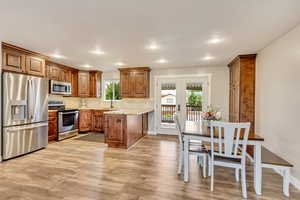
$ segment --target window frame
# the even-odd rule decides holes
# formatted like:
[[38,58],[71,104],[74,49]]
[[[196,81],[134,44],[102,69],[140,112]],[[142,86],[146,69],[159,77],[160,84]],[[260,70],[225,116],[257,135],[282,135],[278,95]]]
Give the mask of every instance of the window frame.
[[103,100],[106,101],[110,102],[111,101],[122,101],[122,96],[121,99],[115,99],[115,85],[113,85],[113,98],[112,100],[108,99],[106,99],[106,83],[108,82],[113,83],[117,83],[117,81],[120,85],[120,80],[118,79],[106,79],[108,80],[103,80]]

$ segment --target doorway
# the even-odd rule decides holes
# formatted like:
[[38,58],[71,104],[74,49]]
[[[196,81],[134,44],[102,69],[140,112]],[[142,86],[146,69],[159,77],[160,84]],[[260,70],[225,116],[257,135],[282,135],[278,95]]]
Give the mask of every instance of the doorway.
[[182,126],[186,120],[191,121],[201,121],[201,111],[209,105],[210,101],[210,88],[209,90],[210,75],[189,76],[185,75],[186,76],[166,76],[168,77],[159,76],[155,77],[156,88],[155,89],[155,123],[156,133],[161,134],[177,134],[175,122],[175,114],[178,113]]

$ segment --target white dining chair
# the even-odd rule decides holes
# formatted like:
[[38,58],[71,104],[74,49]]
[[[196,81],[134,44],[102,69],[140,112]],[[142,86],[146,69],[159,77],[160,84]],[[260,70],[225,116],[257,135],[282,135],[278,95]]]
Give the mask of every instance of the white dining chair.
[[[209,154],[209,174],[211,177],[211,192],[214,188],[214,166],[220,166],[232,168],[235,168],[236,181],[239,181],[239,170],[241,170],[241,177],[242,193],[244,198],[247,198],[246,173],[246,153],[249,131],[250,127],[250,123],[235,123],[215,121],[211,121],[210,126],[211,138],[211,142]],[[217,148],[215,150],[215,144]]]
[[[204,179],[207,175],[206,176],[207,166],[207,162],[208,152],[206,146],[203,144],[202,144],[201,140],[194,140],[189,142],[189,155],[196,155],[197,157],[198,165],[199,163],[202,167],[202,172]],[[179,147],[179,156],[178,169],[177,173],[180,174],[181,174],[183,167],[184,153],[183,136],[181,126],[179,120],[179,118],[177,114],[175,114],[175,121],[176,127],[178,131]]]

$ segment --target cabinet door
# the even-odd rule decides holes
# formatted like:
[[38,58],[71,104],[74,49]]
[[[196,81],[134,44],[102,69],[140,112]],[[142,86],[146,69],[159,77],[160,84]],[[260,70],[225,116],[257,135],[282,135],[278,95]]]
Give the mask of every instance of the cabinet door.
[[136,71],[138,72],[134,72],[132,76],[133,78],[133,84],[134,90],[133,88],[134,95],[132,96],[140,98],[144,98],[148,97],[148,87],[149,89],[148,80],[148,72],[144,71]]
[[45,77],[46,72],[45,67],[45,60],[43,59],[32,56],[26,56],[26,71],[28,74],[38,76]]
[[126,98],[127,97],[132,97],[132,89],[131,85],[132,87],[131,81],[132,83],[132,73],[128,71],[122,71],[120,74],[120,82],[121,96]]
[[48,134],[48,141],[56,140],[58,135],[57,124],[57,113],[55,112],[49,112],[48,117],[49,122],[47,123],[49,123]]
[[80,111],[79,120],[79,131],[82,132],[90,131],[92,127],[92,114],[91,110],[82,110]]
[[61,68],[60,68],[55,64],[54,64],[50,63],[52,64],[47,64],[49,69],[49,73],[48,76],[50,80],[60,81],[60,78]]
[[103,132],[104,130],[104,123],[103,125],[104,120],[103,111],[99,111],[95,110],[94,112],[93,110],[93,131],[98,132]]
[[71,71],[63,68],[61,68],[60,71],[59,81],[65,82],[69,82],[70,84],[71,80]]
[[122,147],[126,146],[126,137],[125,133],[126,129],[126,120],[125,116],[121,115],[106,115],[105,118],[107,125],[106,123],[105,132],[105,141],[110,144],[109,145],[117,147]]
[[146,113],[142,115],[143,119],[142,117],[143,131],[143,135],[146,135],[148,132],[148,113]]
[[16,51],[5,49],[3,49],[3,70],[5,70],[9,71],[25,73],[26,72],[25,61],[25,55],[24,55],[21,53]]
[[71,74],[71,81],[72,91],[72,95],[73,97],[77,97],[78,95],[78,71],[72,71]]
[[89,97],[89,72],[84,72],[82,71],[78,73],[78,96],[83,97]]

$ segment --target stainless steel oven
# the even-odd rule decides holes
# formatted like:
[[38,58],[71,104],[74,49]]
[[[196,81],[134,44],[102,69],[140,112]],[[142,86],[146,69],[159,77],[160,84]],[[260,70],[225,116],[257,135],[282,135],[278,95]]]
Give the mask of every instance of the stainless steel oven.
[[50,83],[50,93],[53,94],[67,95],[71,95],[72,94],[71,83],[67,82],[63,82],[51,80]]
[[58,140],[61,140],[66,138],[71,137],[78,134],[78,123],[79,111],[77,110],[65,110],[61,111],[58,111]]

